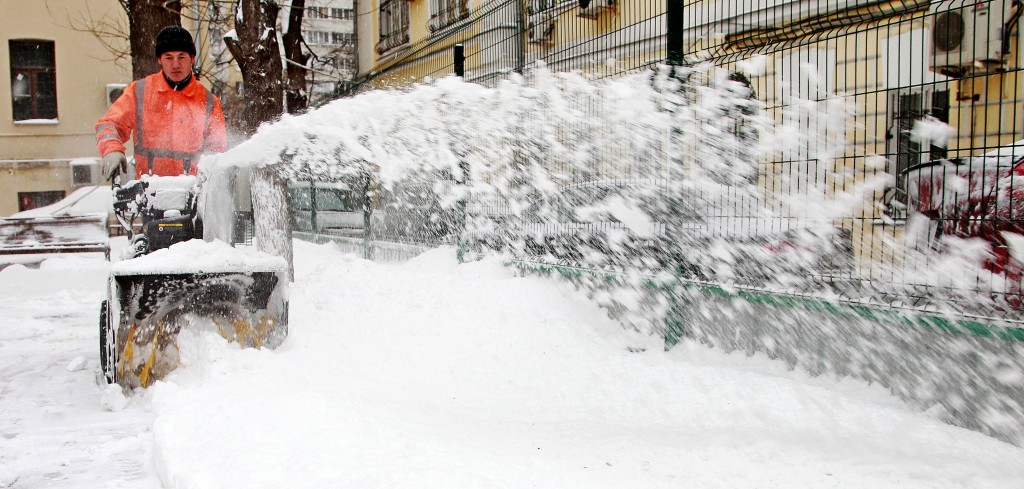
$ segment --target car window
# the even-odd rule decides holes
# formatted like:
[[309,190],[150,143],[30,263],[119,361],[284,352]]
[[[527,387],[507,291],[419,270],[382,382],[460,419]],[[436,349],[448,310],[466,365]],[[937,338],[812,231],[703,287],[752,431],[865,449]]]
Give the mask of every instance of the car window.
[[310,210],[310,192],[309,188],[289,188],[289,195],[292,208],[295,210],[306,211]]
[[321,188],[317,190],[316,198],[318,210],[341,212],[354,212],[360,210],[362,207],[351,191],[339,189],[325,189]]

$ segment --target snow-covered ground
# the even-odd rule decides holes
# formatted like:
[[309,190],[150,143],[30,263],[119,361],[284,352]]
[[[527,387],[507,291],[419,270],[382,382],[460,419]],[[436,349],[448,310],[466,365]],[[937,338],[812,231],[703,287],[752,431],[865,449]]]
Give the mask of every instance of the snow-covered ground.
[[44,260],[36,270],[17,263],[0,270],[0,488],[326,488],[756,488],[1018,488],[1024,486],[1024,450],[941,422],[905,406],[880,388],[856,382],[806,376],[765,358],[730,355],[688,343],[664,353],[658,339],[628,332],[574,291],[542,279],[517,277],[494,261],[457,265],[453,249],[434,250],[399,266],[368,262],[332,248],[297,242],[289,338],[277,351],[242,350],[205,331],[181,337],[183,366],[166,380],[126,398],[97,384],[98,308],[108,267],[101,257],[71,256]]

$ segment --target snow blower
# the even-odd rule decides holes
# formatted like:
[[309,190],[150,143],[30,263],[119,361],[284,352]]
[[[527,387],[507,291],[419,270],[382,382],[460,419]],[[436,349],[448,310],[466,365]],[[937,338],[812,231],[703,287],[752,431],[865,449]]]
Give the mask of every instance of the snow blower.
[[179,363],[177,336],[184,328],[208,328],[246,347],[275,347],[283,341],[287,331],[289,264],[283,257],[257,251],[251,247],[252,212],[250,188],[247,177],[244,184],[213,190],[234,195],[226,201],[236,203],[232,220],[210,216],[213,223],[232,221],[228,242],[218,240],[202,241],[203,236],[225,236],[224,230],[203,229],[210,224],[204,220],[200,181],[194,176],[145,176],[121,186],[114,182],[114,209],[118,222],[128,235],[130,244],[122,261],[111,266],[106,300],[102,302],[100,316],[100,352],[102,373],[107,383],[118,383],[124,388],[147,387],[173,370]]

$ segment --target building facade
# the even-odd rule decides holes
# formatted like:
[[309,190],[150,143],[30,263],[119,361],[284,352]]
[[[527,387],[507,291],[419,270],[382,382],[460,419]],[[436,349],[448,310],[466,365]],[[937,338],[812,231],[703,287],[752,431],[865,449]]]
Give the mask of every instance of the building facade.
[[90,30],[102,23],[127,27],[127,19],[117,0],[53,0],[46,2],[31,0],[3,0],[0,4],[5,12],[19,12],[0,18],[0,57],[7,68],[8,82],[0,84],[0,96],[8,102],[0,103],[0,197],[0,216],[50,204],[69,194],[76,188],[100,182],[93,126],[125,84],[131,81],[130,61],[119,60],[110,48],[127,51],[127,40],[104,45]]
[[306,5],[303,22],[303,38],[312,56],[309,61],[309,100],[311,105],[318,105],[335,97],[337,93],[344,92],[355,76],[357,69],[356,44],[356,13],[354,0],[309,0]]

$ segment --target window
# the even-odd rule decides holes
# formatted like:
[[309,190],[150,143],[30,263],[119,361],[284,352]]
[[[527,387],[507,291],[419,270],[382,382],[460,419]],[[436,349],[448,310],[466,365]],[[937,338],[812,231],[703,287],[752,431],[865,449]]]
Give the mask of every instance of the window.
[[430,0],[430,7],[431,17],[429,23],[430,30],[433,31],[443,28],[469,16],[468,0]]
[[541,12],[555,7],[559,4],[564,2],[564,0],[530,0],[527,7],[528,13],[533,14]]
[[43,191],[39,192],[18,192],[19,212],[23,211],[47,206],[58,202],[65,197],[65,191]]
[[329,34],[327,32],[319,31],[303,31],[303,37],[305,41],[309,44],[314,45],[326,44],[328,39]]
[[883,198],[887,215],[893,219],[906,219],[907,179],[903,173],[907,168],[927,161],[946,157],[946,149],[935,145],[924,148],[921,141],[913,139],[912,131],[916,122],[929,116],[947,124],[949,117],[949,86],[947,77],[927,70],[927,57],[931,50],[931,31],[921,28],[898,33],[880,40],[880,53],[882,57],[884,82],[887,95],[885,130],[886,150],[888,161],[887,171],[896,178],[895,186],[888,188]]
[[15,121],[38,119],[57,119],[57,111],[55,61],[55,49],[53,41],[28,40],[9,40],[11,75],[11,84],[13,115]]
[[314,31],[303,31],[303,38],[308,44],[315,45],[332,45],[354,47],[355,43],[355,37],[354,33]]
[[342,71],[356,71],[356,63],[354,58],[349,56],[333,56],[335,57],[323,58],[322,65],[323,69],[335,72]]
[[356,64],[354,59],[349,57],[342,58],[335,58],[336,69],[346,71],[356,71]]
[[937,89],[928,88],[923,89],[891,91],[889,97],[889,113],[886,137],[888,141],[889,170],[896,178],[896,198],[905,204],[907,183],[904,173],[908,168],[927,161],[945,158],[947,154],[946,148],[934,145],[923,147],[922,142],[915,139],[912,134],[916,122],[928,116],[948,124],[949,110],[949,92],[947,88]]
[[355,36],[353,33],[349,33],[331,32],[331,44],[337,45],[348,46],[354,46],[355,42]]
[[326,18],[327,14],[326,15],[327,7],[307,7],[305,17],[311,19],[319,19]]
[[409,2],[405,0],[382,0],[379,13],[379,40],[377,46],[377,53],[383,53],[409,42]]
[[310,19],[325,19],[346,20],[350,20],[354,18],[354,10],[352,9],[321,7],[308,7],[306,10],[306,17]]

